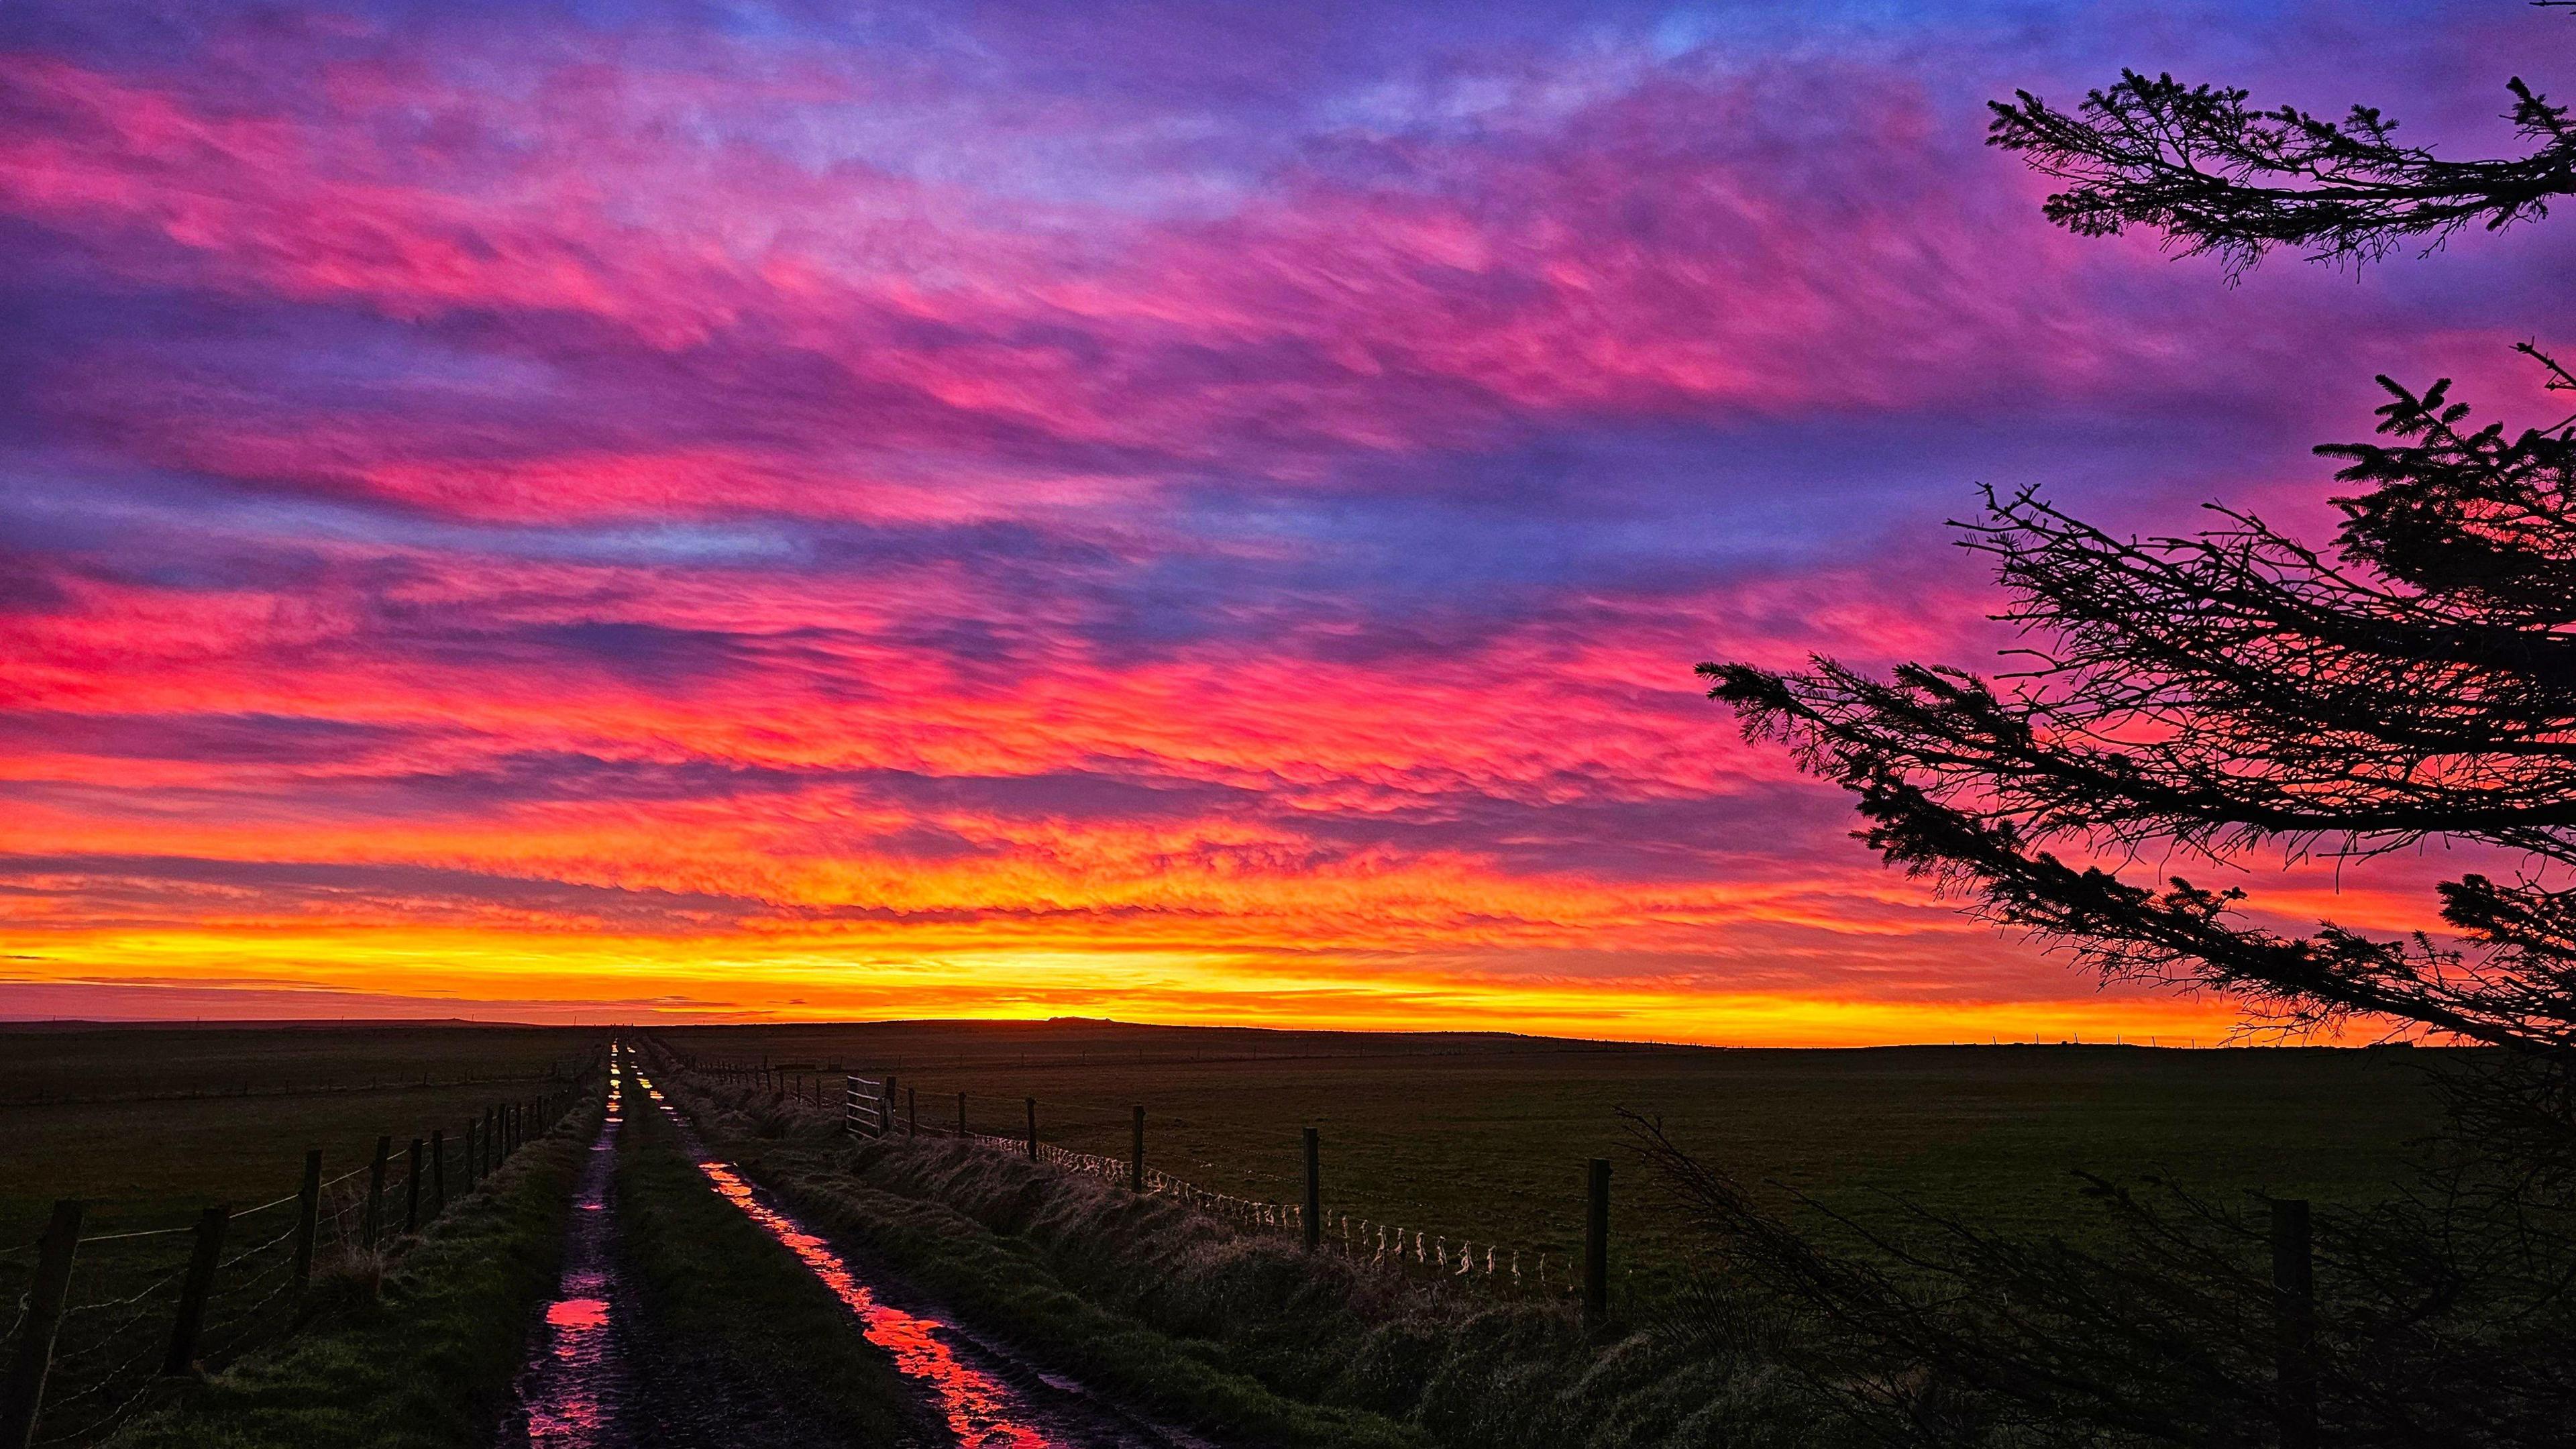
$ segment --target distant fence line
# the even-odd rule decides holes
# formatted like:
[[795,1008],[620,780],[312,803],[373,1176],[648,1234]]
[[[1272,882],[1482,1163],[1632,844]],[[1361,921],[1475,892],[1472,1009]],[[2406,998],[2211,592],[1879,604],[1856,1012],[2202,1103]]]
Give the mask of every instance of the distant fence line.
[[954,1093],[955,1122],[922,1119],[918,1087],[900,1086],[894,1075],[840,1074],[836,1083],[816,1069],[702,1062],[663,1046],[690,1074],[838,1114],[843,1132],[866,1139],[928,1137],[958,1140],[1185,1203],[1245,1232],[1297,1237],[1308,1251],[1334,1251],[1359,1266],[1402,1275],[1410,1280],[1579,1299],[1589,1317],[1607,1313],[1609,1162],[1590,1158],[1584,1165],[1584,1249],[1578,1257],[1322,1210],[1320,1144],[1317,1128],[1303,1128],[1304,1201],[1254,1199],[1210,1189],[1147,1164],[1145,1108],[1132,1107],[1131,1154],[1126,1158],[1083,1152],[1040,1139],[1040,1099],[1023,1097],[1024,1132],[1015,1137],[974,1130],[969,1124],[966,1092]]
[[491,1104],[469,1119],[452,1143],[444,1125],[398,1149],[393,1136],[379,1136],[369,1160],[326,1179],[323,1150],[308,1149],[297,1190],[245,1210],[209,1205],[189,1225],[109,1233],[85,1233],[85,1204],[58,1200],[37,1243],[0,1252],[0,1281],[18,1280],[17,1291],[0,1308],[0,1449],[84,1445],[105,1437],[155,1401],[155,1390],[292,1329],[319,1262],[326,1272],[396,1259],[449,1204],[478,1189],[519,1147],[550,1130],[582,1098],[576,1089]]

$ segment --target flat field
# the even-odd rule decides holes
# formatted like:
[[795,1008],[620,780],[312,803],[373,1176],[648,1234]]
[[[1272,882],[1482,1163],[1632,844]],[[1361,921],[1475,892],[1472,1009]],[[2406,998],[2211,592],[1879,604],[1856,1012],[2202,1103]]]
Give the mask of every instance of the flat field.
[[573,1071],[607,1038],[596,1029],[321,1023],[222,1027],[0,1026],[0,1244],[14,1249],[39,1233],[51,1201],[68,1196],[90,1201],[88,1233],[177,1226],[210,1201],[252,1206],[296,1191],[306,1149],[323,1148],[326,1175],[366,1162],[378,1135],[394,1136],[397,1151],[438,1127],[454,1139],[485,1105],[544,1092],[553,1070]]
[[1292,1200],[1300,1193],[1300,1127],[1319,1128],[1327,1212],[1564,1257],[1578,1241],[1584,1161],[1597,1155],[1614,1161],[1614,1257],[1653,1277],[1682,1255],[1678,1224],[1629,1153],[1620,1108],[1661,1119],[1679,1142],[1794,1210],[1792,1191],[1863,1218],[1895,1218],[1895,1197],[1990,1226],[2086,1239],[2101,1221],[2074,1174],[2081,1168],[2119,1179],[2157,1170],[2215,1197],[2250,1191],[2344,1202],[2379,1199],[2409,1177],[2410,1147],[2438,1122],[2427,1074],[2463,1065],[2460,1054],[2427,1050],[2242,1049],[2190,1051],[2107,1046],[1943,1047],[1807,1051],[1642,1047],[1475,1034],[1353,1034],[1138,1027],[1096,1022],[929,1023],[661,1029],[655,1035],[701,1062],[892,1073],[918,1093],[923,1121],[953,1123],[961,1090],[977,1131],[1018,1135],[1033,1095],[1046,1141],[1124,1158],[1133,1104],[1148,1109],[1148,1162],[1209,1188],[1261,1199]]
[[[658,1028],[660,1039],[705,1063],[894,1073],[918,1093],[925,1122],[953,1123],[961,1090],[977,1130],[1016,1136],[1035,1096],[1045,1140],[1123,1158],[1134,1104],[1148,1109],[1150,1163],[1218,1191],[1285,1202],[1299,1195],[1300,1127],[1320,1129],[1327,1212],[1565,1260],[1578,1239],[1584,1161],[1613,1160],[1615,1257],[1653,1278],[1680,1259],[1685,1237],[1628,1150],[1620,1108],[1663,1120],[1681,1143],[1791,1206],[1791,1191],[1864,1217],[1894,1215],[1894,1198],[1993,1226],[2087,1238],[2099,1220],[2073,1173],[2163,1173],[2219,1196],[2246,1190],[2345,1202],[2380,1198],[2408,1177],[2411,1144],[2436,1125],[2426,1074],[2459,1060],[2450,1052],[2306,1049],[2193,1051],[2071,1046],[1792,1051],[1631,1046],[1490,1035],[1306,1033],[1071,1022]],[[377,1135],[457,1131],[488,1102],[530,1095],[598,1047],[606,1031],[499,1026],[324,1024],[256,1027],[0,1028],[0,1243],[28,1242],[54,1197],[91,1199],[93,1233],[179,1224],[204,1202],[260,1203],[292,1191],[305,1147],[322,1146],[332,1173],[363,1162]]]

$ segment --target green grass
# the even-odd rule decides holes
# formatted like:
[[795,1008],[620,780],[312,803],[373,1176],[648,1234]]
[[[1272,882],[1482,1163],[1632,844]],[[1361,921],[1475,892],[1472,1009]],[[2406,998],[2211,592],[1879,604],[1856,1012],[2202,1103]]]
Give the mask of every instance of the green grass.
[[587,1028],[492,1026],[463,1023],[362,1023],[320,1021],[300,1023],[217,1025],[0,1024],[0,1103],[253,1092],[384,1089],[425,1082],[452,1083],[468,1075],[509,1077],[543,1073],[548,1065],[587,1051],[603,1033]]
[[[1024,1095],[1040,1097],[1047,1138],[1116,1157],[1126,1153],[1129,1104],[1147,1106],[1151,1164],[1222,1191],[1287,1200],[1298,1192],[1298,1128],[1321,1128],[1327,1210],[1570,1257],[1586,1158],[1615,1160],[1614,1259],[1645,1305],[1687,1264],[1689,1240],[1625,1152],[1616,1108],[1662,1117],[1684,1144],[1749,1180],[1770,1180],[1867,1214],[1892,1193],[1994,1227],[2088,1237],[2093,1214],[2070,1172],[2162,1170],[2214,1194],[2253,1188],[2338,1202],[2379,1199],[2410,1179],[2409,1143],[2436,1125],[2421,1066],[2459,1061],[2455,1053],[2034,1048],[1794,1052],[1635,1047],[1498,1037],[1161,1029],[1072,1022],[663,1029],[660,1038],[703,1059],[891,1070],[922,1091],[924,1118],[947,1122],[963,1089],[980,1129],[1016,1133]],[[1255,1441],[1571,1445],[1594,1423],[1708,1421],[1718,1441],[1764,1442],[1785,1401],[1766,1360],[1683,1351],[1650,1336],[1569,1347],[1561,1309],[1503,1301],[1395,1311],[1302,1298],[1296,1275],[1265,1276],[1267,1244],[1174,1274],[1181,1240],[1148,1234],[1143,1255],[1119,1257],[1074,1228],[1088,1200],[1081,1182],[990,1187],[845,1171],[792,1139],[745,1149],[813,1201],[825,1224],[883,1252],[964,1310],[1062,1350],[1104,1386]],[[399,1138],[537,1088],[548,1065],[596,1046],[603,1033],[403,1026],[236,1030],[25,1031],[0,1040],[0,1099],[105,1094],[159,1099],[0,1107],[0,1228],[23,1241],[56,1195],[100,1200],[94,1231],[179,1222],[209,1198],[254,1203],[291,1190],[304,1146],[322,1144],[333,1168],[360,1162],[378,1132]],[[738,1361],[810,1352],[821,1322],[768,1306],[747,1326],[704,1320],[727,1305],[705,1281],[728,1250],[688,1214],[730,1210],[641,1148],[627,1171],[651,1215],[636,1250],[654,1262],[655,1316]],[[875,1391],[855,1362],[836,1393],[863,1423]],[[430,1303],[431,1342],[464,1336],[463,1307]],[[1598,1443],[1663,1443],[1661,1426]],[[180,1096],[241,1085],[277,1095]],[[726,1283],[755,1271],[750,1258],[722,1268]],[[746,1135],[794,1128],[734,1120]],[[283,1388],[259,1412],[287,1415]]]
[[[453,1141],[485,1106],[556,1088],[546,1074],[594,1051],[605,1035],[595,1030],[321,1024],[271,1028],[0,1028],[0,1245],[32,1240],[55,1198],[87,1199],[91,1233],[182,1224],[207,1202],[253,1205],[295,1191],[308,1147],[324,1149],[326,1176],[367,1161],[378,1135],[391,1135],[399,1152],[412,1136],[443,1128]],[[167,1094],[245,1090],[249,1096],[173,1096]]]
[[660,1038],[707,1061],[841,1064],[918,1086],[925,1120],[953,1121],[955,1091],[966,1090],[977,1129],[1017,1134],[1025,1095],[1040,1097],[1043,1137],[1120,1158],[1128,1151],[1130,1104],[1148,1107],[1150,1163],[1212,1189],[1290,1201],[1300,1192],[1299,1128],[1316,1124],[1322,1135],[1327,1210],[1566,1257],[1578,1243],[1584,1162],[1595,1155],[1614,1160],[1614,1245],[1622,1265],[1660,1275],[1686,1247],[1629,1158],[1618,1108],[1663,1118],[1679,1142],[1749,1182],[1773,1181],[1862,1215],[1885,1212],[1889,1194],[1995,1227],[2087,1237],[2096,1221],[2072,1174],[2078,1167],[2117,1176],[2158,1168],[2219,1195],[2243,1188],[2328,1201],[2374,1201],[2410,1177],[2409,1143],[2437,1125],[2421,1065],[2453,1053],[2307,1050],[2166,1051],[2112,1047],[1918,1048],[1800,1051],[1635,1047],[1484,1035],[1385,1035],[1068,1024],[934,1023],[661,1030]]
[[[723,1412],[726,1436],[739,1441],[841,1442],[869,1446],[936,1442],[937,1435],[886,1354],[865,1340],[850,1312],[783,1247],[716,1193],[680,1150],[679,1138],[639,1092],[632,1099],[621,1138],[616,1197],[622,1249],[655,1351],[650,1374],[668,1390],[675,1379],[701,1401],[684,1406],[700,1414]],[[828,1431],[797,1436],[763,1430],[778,1420]]]
[[507,1405],[535,1311],[554,1291],[573,1183],[596,1111],[583,1112],[565,1132],[529,1143],[479,1192],[452,1207],[385,1276],[378,1296],[352,1288],[293,1339],[215,1376],[174,1407],[138,1422],[109,1442],[121,1449],[341,1449],[361,1445],[400,1449],[484,1449]]
[[[998,1333],[1101,1392],[1173,1422],[1237,1442],[1322,1449],[1416,1449],[1428,1442],[1383,1416],[1356,1407],[1303,1402],[1264,1376],[1262,1345],[1164,1327],[1099,1302],[1038,1237],[987,1220],[992,1198],[1021,1203],[1058,1190],[1088,1205],[1091,1185],[989,1153],[971,1153],[969,1168],[994,1172],[931,1197],[921,1182],[854,1172],[846,1150],[829,1140],[788,1143],[735,1137],[716,1146],[779,1193],[802,1218],[879,1269],[887,1265],[979,1330]],[[680,1083],[661,1081],[706,1131],[746,1125]],[[1307,1326],[1242,1302],[1238,1327],[1253,1334]],[[1178,1244],[1164,1243],[1145,1273],[1173,1282],[1184,1272]],[[1146,1239],[1130,1235],[1115,1240],[1147,1252]],[[888,1167],[883,1149],[871,1149],[869,1162]]]
[[738,1144],[741,1156],[807,1219],[876,1264],[887,1264],[981,1329],[1001,1333],[1061,1369],[1221,1442],[1432,1449],[1682,1449],[1686,1446],[1843,1446],[1859,1442],[1848,1421],[1804,1381],[1758,1351],[1679,1339],[1652,1326],[1589,1335],[1565,1304],[1424,1292],[1351,1269],[1330,1255],[1312,1259],[1278,1236],[1242,1236],[1176,1204],[985,1148],[933,1139],[848,1144],[760,1110],[725,1112],[696,1097],[704,1119],[787,1136]]

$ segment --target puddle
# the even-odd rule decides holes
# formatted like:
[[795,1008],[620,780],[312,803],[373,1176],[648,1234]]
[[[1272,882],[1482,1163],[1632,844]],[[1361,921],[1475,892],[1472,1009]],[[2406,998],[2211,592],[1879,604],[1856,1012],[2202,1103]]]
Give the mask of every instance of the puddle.
[[1136,1421],[1059,1376],[1041,1374],[936,1314],[897,1307],[865,1282],[824,1238],[810,1230],[729,1164],[711,1157],[675,1107],[638,1071],[634,1079],[677,1128],[688,1151],[715,1190],[796,1255],[853,1313],[864,1336],[889,1352],[898,1370],[925,1389],[964,1449],[1213,1449],[1203,1440]]
[[505,1449],[539,1445],[546,1449],[595,1449],[620,1442],[632,1381],[615,1318],[612,1190],[622,1112],[625,1053],[611,1045],[605,1118],[580,1175],[557,1296],[543,1311],[544,1336],[517,1379],[512,1413],[505,1419],[499,1441]]

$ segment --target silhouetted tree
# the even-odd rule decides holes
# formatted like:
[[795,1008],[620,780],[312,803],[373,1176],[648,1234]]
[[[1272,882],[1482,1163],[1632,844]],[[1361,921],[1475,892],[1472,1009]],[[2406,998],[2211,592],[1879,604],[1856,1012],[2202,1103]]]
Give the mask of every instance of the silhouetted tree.
[[[1700,666],[1752,735],[1786,740],[1810,768],[1857,793],[1869,844],[1896,863],[1972,894],[1996,919],[2071,945],[2104,972],[2224,987],[2307,1027],[2359,1012],[2487,1043],[2576,1048],[2576,892],[2545,883],[2576,851],[2576,428],[2478,426],[2444,380],[2418,392],[2385,378],[2378,441],[2322,446],[2353,485],[2334,544],[2312,549],[2249,513],[2212,505],[2218,524],[2190,536],[2123,538],[2066,513],[2033,492],[1993,493],[1964,542],[1993,558],[2025,645],[1999,683],[1953,668],[1908,664],[1881,680],[1824,659],[1802,674],[1725,663]],[[2532,216],[2576,183],[2576,144],[2557,109],[2516,80],[2517,120],[2549,143],[2527,160],[2450,163],[2388,140],[2393,125],[2365,108],[2337,128],[2292,111],[2249,111],[2243,94],[2130,75],[2069,115],[2029,95],[1997,108],[1992,139],[2076,184],[2048,200],[2049,213],[2081,232],[2156,224],[2190,247],[2248,259],[2279,243],[2370,255],[2398,237]],[[2170,847],[2213,861],[2237,861],[2264,847],[2370,856],[2436,837],[2491,846],[2516,865],[2513,879],[2470,874],[2441,888],[2441,915],[2475,950],[2335,929],[2289,938],[2244,923],[2238,890],[2126,880],[2119,867]],[[2554,388],[2576,379],[2526,344]]]
[[[1997,677],[1914,663],[1881,678],[1823,658],[1794,673],[1736,663],[1701,666],[1752,737],[1784,740],[1808,768],[1855,793],[1867,844],[1998,921],[2064,947],[2103,975],[2226,991],[2254,1020],[2294,1032],[2341,1025],[2501,1048],[2444,1080],[2454,1128],[2416,1191],[2380,1208],[2321,1216],[2319,1381],[2329,1444],[2565,1443],[2576,1383],[2576,881],[2576,427],[2481,424],[2441,381],[2417,391],[2387,378],[2376,438],[2321,447],[2348,488],[2334,540],[2310,547],[2246,511],[2213,505],[2211,524],[2187,535],[2122,537],[2026,491],[1988,494],[1962,542],[1993,560],[2020,642]],[[1912,1237],[1862,1232],[1869,1251],[1832,1253],[1761,1212],[1737,1184],[1638,1122],[1639,1144],[1749,1282],[1808,1316],[1814,1372],[1859,1393],[1899,1437],[1940,1442],[2272,1443],[2274,1323],[2260,1221],[2174,1188],[2091,1184],[2124,1230],[2111,1252],[2026,1241],[1925,1215]],[[2576,139],[2566,112],[2515,79],[2511,121],[2535,146],[2522,158],[2453,162],[2394,139],[2395,124],[2366,107],[2339,121],[2247,106],[2247,93],[2128,74],[2069,113],[2028,94],[1995,106],[1990,138],[2068,186],[2046,201],[2048,218],[2087,236],[2144,226],[2238,271],[2277,246],[2360,264],[2405,244],[2534,219],[2576,188]],[[2371,857],[2435,839],[2477,845],[2484,868],[2437,888],[2443,931],[2387,936],[2332,925],[2286,934],[2250,919],[2243,888],[2193,881],[2191,862],[2228,870],[2259,858]],[[2576,387],[2567,369],[2525,345],[2552,389]],[[2139,881],[2141,862],[2178,860],[2185,870]]]

